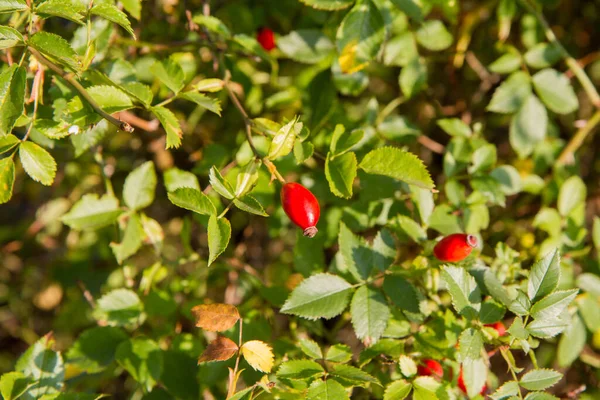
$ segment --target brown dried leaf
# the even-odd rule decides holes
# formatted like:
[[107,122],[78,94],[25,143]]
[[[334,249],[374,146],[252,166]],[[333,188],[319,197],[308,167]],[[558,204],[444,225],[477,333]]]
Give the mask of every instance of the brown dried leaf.
[[203,304],[191,308],[196,318],[196,326],[208,331],[218,331],[218,332],[227,330],[234,326],[237,321],[239,320],[240,316],[239,312],[235,306],[228,304]]
[[210,343],[200,357],[198,363],[206,362],[219,361],[223,361],[227,360],[233,356],[238,350],[237,344],[228,338],[222,336],[218,336],[214,341]]

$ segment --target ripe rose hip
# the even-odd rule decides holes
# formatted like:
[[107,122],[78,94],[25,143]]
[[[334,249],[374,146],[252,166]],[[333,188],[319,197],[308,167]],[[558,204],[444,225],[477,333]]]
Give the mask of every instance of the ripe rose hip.
[[271,51],[276,47],[275,42],[274,32],[270,29],[265,27],[263,27],[258,30],[257,35],[257,40],[266,51]]
[[497,331],[499,336],[504,336],[506,332],[506,328],[504,324],[501,322],[495,322],[497,323],[483,325],[494,329]]
[[435,376],[441,378],[443,377],[443,369],[441,364],[437,361],[430,359],[423,360],[423,364],[418,366],[418,370],[417,372],[419,376]]
[[[463,374],[463,369],[461,365],[460,372],[458,379],[458,387],[465,393],[467,393],[467,389],[464,381]],[[484,395],[487,390],[487,384],[484,383],[480,391],[480,395]]]
[[436,258],[441,261],[448,262],[457,262],[466,258],[471,252],[473,248],[477,246],[478,242],[476,237],[474,235],[470,235],[457,233],[444,237],[441,241],[436,244],[433,251]]
[[311,238],[315,236],[318,231],[316,225],[320,216],[320,209],[319,204],[315,196],[306,188],[300,184],[296,183],[286,183],[281,190],[281,200],[284,210],[292,222],[304,230],[304,235]]

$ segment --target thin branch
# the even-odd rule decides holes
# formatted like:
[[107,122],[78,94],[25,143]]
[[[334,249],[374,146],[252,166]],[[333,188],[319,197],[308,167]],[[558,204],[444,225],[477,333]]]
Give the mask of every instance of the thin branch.
[[587,122],[583,127],[579,129],[576,133],[571,139],[567,145],[563,150],[557,160],[556,164],[559,166],[564,164],[568,164],[572,163],[573,159],[574,153],[580,148],[587,137],[596,127],[600,122],[600,110],[598,110]]
[[252,122],[244,108],[235,93],[232,89],[230,85],[231,73],[228,69],[225,69],[224,84],[230,98],[237,109],[242,116],[244,121],[247,139],[251,149],[255,156],[259,158],[263,158],[258,152],[255,147],[252,139]]
[[243,320],[241,317],[239,320],[239,330],[238,351],[236,359],[235,366],[233,372],[230,376],[227,399],[234,395],[236,389],[237,383],[237,376],[241,354],[241,349],[243,342]]
[[443,145],[424,135],[420,135],[417,140],[422,145],[431,151],[438,154],[443,154],[445,149],[444,145]]
[[121,130],[130,133],[134,131],[133,127],[126,122],[121,121],[104,111],[89,94],[87,91],[74,77],[46,58],[34,48],[30,47],[27,49],[39,62],[47,67],[57,74],[73,87],[79,94],[94,110],[98,114]]

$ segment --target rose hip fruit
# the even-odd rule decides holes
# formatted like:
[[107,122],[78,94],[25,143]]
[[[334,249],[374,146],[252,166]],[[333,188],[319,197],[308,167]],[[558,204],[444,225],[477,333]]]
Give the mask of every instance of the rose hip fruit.
[[319,204],[315,196],[306,188],[300,184],[296,183],[285,183],[281,190],[281,200],[284,210],[293,223],[303,229],[304,235],[311,238],[315,236],[318,231],[316,225],[320,216],[320,209]]
[[418,366],[417,372],[419,376],[436,376],[442,379],[443,375],[443,369],[441,364],[437,361],[430,359],[423,360],[423,364]]
[[[467,389],[464,381],[463,374],[463,369],[462,366],[460,369],[460,373],[458,379],[458,387],[465,393],[467,393]],[[487,390],[487,384],[484,383],[484,384],[481,389],[480,392],[481,395],[484,395]]]
[[497,331],[499,336],[504,336],[506,332],[506,328],[504,324],[501,322],[495,322],[497,323],[483,325],[494,329]]
[[257,32],[257,40],[266,51],[271,51],[276,47],[275,43],[275,39],[274,32],[270,29],[265,27],[261,27]]
[[433,250],[435,257],[439,260],[445,262],[457,262],[466,258],[471,252],[473,248],[477,246],[478,242],[476,237],[474,235],[470,235],[457,233],[444,237],[441,241],[437,243]]

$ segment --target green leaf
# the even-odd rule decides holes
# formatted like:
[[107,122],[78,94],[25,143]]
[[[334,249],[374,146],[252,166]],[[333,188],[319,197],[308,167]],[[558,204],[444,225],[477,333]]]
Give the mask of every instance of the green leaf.
[[384,175],[413,185],[427,189],[431,189],[435,186],[428,171],[421,160],[413,154],[402,150],[398,148],[388,147],[382,147],[369,152],[360,163],[359,168],[370,174]]
[[462,137],[472,137],[472,131],[470,127],[466,123],[461,120],[457,118],[446,118],[437,120],[437,125],[441,128],[447,133],[451,136]]
[[536,319],[550,319],[556,317],[563,312],[566,308],[575,298],[578,293],[579,289],[572,289],[570,290],[556,291],[549,294],[531,306],[530,314]]
[[54,341],[51,335],[45,335],[29,347],[27,351],[20,356],[16,363],[15,368],[16,372],[21,372],[32,381],[35,382],[20,399],[29,400],[39,399],[43,394],[51,394],[59,392],[64,386],[65,369],[61,353],[53,351]]
[[321,365],[314,361],[310,360],[293,360],[282,363],[277,372],[276,376],[281,379],[306,380],[315,376],[323,375],[325,371]]
[[29,8],[27,5],[26,0],[0,0],[0,14],[6,13],[10,13],[15,12],[28,10]]
[[30,387],[31,383],[30,379],[26,377],[23,373],[19,372],[9,372],[4,374],[0,378],[0,393],[5,400],[15,400],[27,391],[28,387]]
[[497,160],[497,155],[496,146],[492,144],[485,144],[477,149],[472,156],[472,165],[468,168],[469,174],[474,174],[478,172],[482,172],[489,169],[494,166]]
[[108,135],[117,131],[116,127],[103,119],[97,124],[80,134],[70,136],[71,142],[75,150],[75,157],[79,157],[91,148],[99,143]]
[[509,165],[503,165],[496,168],[490,172],[490,176],[495,180],[501,185],[500,189],[507,196],[516,194],[520,192],[523,188],[524,184],[521,179],[519,172],[513,166]]
[[320,62],[330,56],[335,49],[334,45],[327,36],[320,31],[315,29],[299,29],[301,30],[291,31],[288,35],[282,36],[277,39],[277,46],[285,55],[296,61],[309,64],[315,64]]
[[338,10],[346,8],[350,6],[354,3],[354,0],[299,0],[303,3],[316,9],[327,10]]
[[483,358],[473,359],[467,358],[469,359],[464,360],[462,364],[464,385],[465,384],[469,398],[473,398],[480,393],[482,387],[486,384],[488,369],[486,362]]
[[350,361],[352,357],[352,350],[347,345],[339,344],[335,344],[330,347],[327,352],[325,359],[328,361],[340,363],[345,363]]
[[117,362],[139,383],[144,387],[146,391],[150,391],[158,382],[161,376],[163,369],[163,355],[161,350],[157,343],[150,339],[142,338],[130,339],[120,344],[117,349],[116,356]]
[[300,164],[311,158],[314,152],[314,145],[307,141],[304,142],[296,141],[295,140],[293,152],[297,163]]
[[479,319],[484,324],[488,324],[496,322],[501,321],[505,314],[505,308],[500,304],[493,300],[489,299],[482,303]]
[[426,230],[413,219],[404,215],[398,215],[393,219],[388,222],[388,226],[393,229],[401,235],[406,234],[413,240],[417,243],[427,240]]
[[218,256],[224,252],[228,245],[231,237],[231,226],[229,222],[225,217],[217,218],[216,214],[211,214],[208,225],[208,236],[209,254],[208,267],[218,258]]
[[269,61],[271,57],[267,51],[265,51],[255,38],[244,34],[237,34],[233,36],[233,41],[252,54],[255,54],[264,60]]
[[209,197],[200,191],[201,190],[186,187],[182,187],[168,193],[168,198],[174,205],[197,213],[203,215],[216,215],[216,209]]
[[485,268],[483,275],[483,280],[485,288],[493,298],[503,304],[504,306],[508,307],[512,301],[512,300],[508,293],[500,281],[491,269]]
[[330,151],[332,155],[337,156],[343,154],[347,152],[358,143],[361,141],[364,135],[364,130],[355,130],[346,134],[344,126],[340,124],[337,124],[334,131],[330,144]]
[[522,105],[531,94],[531,85],[529,75],[521,70],[513,73],[496,89],[490,102],[487,108],[487,110],[498,113],[513,113],[520,109]]
[[132,256],[141,248],[145,235],[143,226],[138,215],[134,213],[130,216],[125,229],[121,243],[111,243],[110,246],[120,266],[123,262],[123,261]]
[[179,63],[172,58],[169,58],[162,61],[157,61],[149,68],[153,75],[172,91],[177,94],[184,86],[184,73]]
[[81,2],[76,0],[47,0],[35,8],[35,13],[44,18],[52,17],[54,16],[64,18],[84,26],[83,20],[86,9],[85,5]]
[[577,97],[571,84],[568,78],[561,73],[553,69],[545,69],[535,74],[532,78],[533,84],[536,91],[540,98],[549,109],[558,114],[568,114],[578,109],[579,105]]
[[378,232],[371,246],[372,256],[372,262],[375,268],[379,269],[381,271],[385,271],[394,261],[397,254],[396,245],[394,238],[389,230],[384,228]]
[[118,200],[114,197],[109,195],[105,195],[100,198],[95,194],[87,194],[82,197],[71,209],[67,214],[63,215],[62,222],[71,228],[77,230],[95,230],[115,223],[122,212],[119,208]]
[[26,173],[34,180],[43,184],[44,185],[49,186],[53,183],[57,167],[54,158],[44,149],[38,145],[29,141],[25,141],[19,147],[19,157]]
[[525,398],[525,400],[560,400],[559,398],[548,393],[544,392],[529,392]]
[[453,41],[453,37],[440,20],[428,20],[420,26],[416,33],[416,38],[419,44],[431,51],[439,51],[444,50],[451,46]]
[[164,107],[152,107],[150,110],[158,119],[165,130],[167,134],[166,148],[176,148],[181,145],[182,131],[179,122],[173,113],[168,109]]
[[7,26],[0,26],[0,50],[10,48],[16,46],[20,46],[25,44],[22,34],[15,29]]
[[385,35],[385,24],[382,14],[372,0],[367,0],[356,3],[352,9],[346,15],[342,21],[337,31],[336,38],[336,44],[340,57],[340,65],[342,73],[348,73],[355,72],[364,68],[369,61],[373,60],[379,51],[383,42]]
[[529,337],[529,332],[525,329],[523,321],[520,317],[516,317],[513,321],[513,322],[509,328],[508,331],[512,336],[518,339],[525,340]]
[[325,166],[325,173],[331,192],[336,196],[348,199],[352,197],[352,186],[357,174],[357,161],[356,156],[352,151],[338,156],[334,156],[330,153],[328,153]]
[[220,116],[221,116],[221,105],[219,100],[212,98],[200,93],[191,91],[189,92],[184,92],[179,95],[179,97],[192,102]]
[[392,275],[385,278],[383,286],[385,293],[389,296],[393,303],[401,309],[413,313],[420,313],[419,304],[418,293],[416,288],[402,277]]
[[19,145],[21,141],[15,136],[12,134],[8,134],[8,135],[1,137],[0,138],[0,155],[9,152]]
[[122,342],[127,340],[128,336],[119,328],[107,326],[101,326],[88,329],[82,332],[74,343],[72,344],[67,353],[67,360],[69,365],[74,365],[78,369],[89,374],[97,373],[102,371],[110,365],[114,360],[117,347]]
[[419,57],[415,57],[404,67],[402,69],[399,76],[399,85],[406,98],[410,98],[419,93],[427,86],[427,79],[428,75],[427,66],[424,60]]
[[473,328],[467,328],[461,333],[459,341],[459,359],[463,361],[469,359],[473,359],[473,360],[482,358],[482,351],[484,347],[483,337],[480,331],[476,330]]
[[123,193],[123,198],[126,205],[133,210],[139,210],[149,206],[154,200],[157,181],[154,165],[152,161],[147,161],[132,171],[127,177],[124,184]]
[[297,118],[295,118],[282,127],[279,130],[273,138],[269,149],[268,156],[269,159],[275,159],[286,156],[292,151],[296,137],[302,131],[303,124],[299,122]]
[[342,222],[340,226],[338,241],[339,247],[345,267],[357,280],[364,281],[368,278],[373,267],[372,256],[372,252],[362,237],[356,235],[348,229],[348,227]]
[[587,195],[587,189],[585,184],[579,176],[575,175],[567,179],[562,185],[559,192],[557,206],[560,215],[564,216],[568,216],[576,207],[585,202],[585,199]]
[[128,82],[119,86],[126,94],[143,105],[149,109],[153,99],[153,93],[149,86],[145,84],[138,82]]
[[546,339],[553,337],[564,331],[568,327],[570,320],[566,319],[562,315],[557,318],[553,318],[549,320],[544,320],[540,319],[532,321],[527,325],[527,329],[531,335],[539,338]]
[[528,285],[528,297],[534,302],[544,297],[554,291],[558,284],[560,277],[560,255],[557,249],[555,249],[536,262],[531,269]]
[[438,399],[437,392],[440,387],[440,383],[431,376],[418,376],[413,382],[413,400],[434,400]]
[[115,289],[98,299],[96,307],[94,311],[94,317],[99,321],[104,321],[111,326],[134,326],[141,322],[142,315],[144,307],[140,299],[136,293],[128,289]]
[[358,368],[349,365],[339,364],[335,364],[330,374],[338,381],[346,386],[365,386],[369,383],[373,383],[379,385],[381,385],[378,379],[367,373]]
[[310,357],[314,359],[323,359],[323,354],[320,347],[318,343],[310,339],[304,338],[299,339],[298,344],[303,353]]
[[135,39],[135,35],[131,26],[130,22],[125,13],[124,13],[115,6],[109,3],[97,3],[91,8],[90,13],[93,15],[99,16],[114,23],[119,25],[123,28]]
[[500,386],[493,394],[489,395],[492,400],[509,400],[513,396],[517,396],[520,392],[519,386],[518,382],[514,381],[509,381]]
[[260,159],[254,159],[247,164],[242,168],[238,174],[237,179],[235,191],[235,196],[239,197],[243,196],[251,191],[255,186],[259,176],[258,171],[262,163]]
[[531,67],[538,69],[546,68],[552,66],[562,58],[562,53],[559,47],[552,43],[538,43],[527,51],[524,56],[526,63]]
[[520,158],[524,158],[531,154],[538,143],[545,140],[548,123],[548,117],[546,109],[535,95],[530,95],[525,101],[517,113],[512,117],[509,133],[509,140],[512,147],[516,151]]
[[197,23],[197,24],[206,28],[211,32],[215,33],[222,36],[226,38],[231,38],[231,32],[223,22],[219,19],[215,17],[208,15],[198,14],[193,17],[193,22]]
[[15,64],[13,65],[0,74],[0,138],[10,134],[17,121],[24,111],[24,107],[26,83],[26,69]]
[[390,310],[382,293],[367,286],[361,286],[354,294],[352,300],[350,309],[352,318],[352,324],[357,337],[362,340],[366,340],[370,343],[376,343],[382,335],[387,325],[390,314]]
[[556,237],[560,235],[561,231],[561,217],[557,210],[553,208],[543,207],[536,215],[532,224],[533,226],[546,232],[552,237]]
[[522,378],[519,383],[521,386],[528,390],[543,390],[548,388],[554,385],[561,379],[563,375],[556,371],[549,369],[538,369],[527,372]]
[[325,381],[321,380],[316,380],[311,384],[309,388],[306,396],[307,400],[340,400],[349,399],[348,395],[342,385],[333,379],[329,379]]
[[8,157],[0,160],[0,204],[4,204],[10,200],[12,196],[15,177],[15,166],[12,157]]
[[571,322],[560,338],[557,351],[557,361],[559,366],[563,368],[569,367],[579,356],[584,349],[587,339],[586,327],[582,319],[578,313],[573,313]]
[[280,311],[286,314],[291,314],[313,320],[320,318],[330,319],[342,313],[347,306],[353,287],[339,276],[323,273],[311,276],[300,283],[291,294]]
[[173,167],[164,172],[164,182],[167,192],[173,192],[180,188],[187,188],[194,189],[200,191],[200,186],[197,177],[191,172],[182,170],[175,167]]
[[400,34],[387,41],[384,50],[384,64],[391,66],[406,66],[414,59],[418,57],[418,51],[416,41],[413,33],[409,31]]
[[500,74],[508,74],[514,72],[520,68],[522,63],[522,59],[519,53],[513,52],[508,52],[497,59],[487,67],[492,72]]
[[424,14],[422,8],[421,2],[418,0],[392,0],[392,3],[401,10],[412,19],[418,22],[423,22]]
[[76,53],[66,40],[60,36],[55,34],[43,31],[40,31],[32,36],[28,41],[28,45],[37,50],[45,56],[75,71],[79,71],[81,68],[81,63],[78,58]]
[[408,397],[412,389],[412,384],[406,380],[400,379],[401,380],[396,380],[389,384],[386,388],[384,394],[383,400],[402,400]]
[[209,175],[209,180],[212,187],[215,191],[225,198],[230,200],[235,197],[234,190],[230,183],[224,179],[218,170],[214,165],[210,170]]
[[528,315],[531,307],[531,302],[527,295],[519,289],[516,297],[508,306],[509,310],[518,315],[523,316]]
[[244,211],[257,215],[266,217],[269,216],[264,209],[261,203],[255,198],[250,195],[246,195],[242,197],[234,199],[234,205],[238,208]]
[[452,302],[456,310],[461,314],[471,319],[475,319],[481,307],[481,294],[474,278],[464,268],[451,266],[442,267],[442,278],[446,284],[448,290],[452,297]]
[[120,2],[123,6],[125,10],[131,14],[135,19],[140,20],[141,16],[141,1],[143,0],[120,0]]

